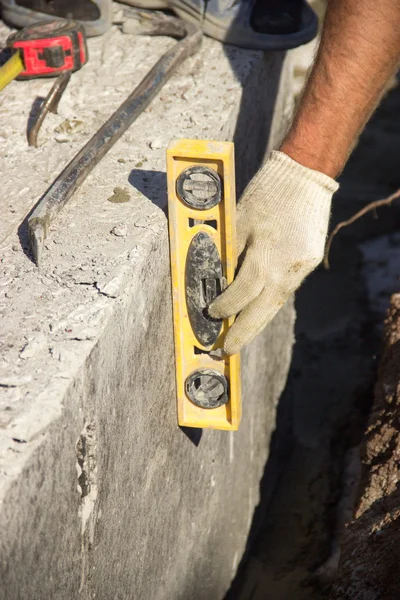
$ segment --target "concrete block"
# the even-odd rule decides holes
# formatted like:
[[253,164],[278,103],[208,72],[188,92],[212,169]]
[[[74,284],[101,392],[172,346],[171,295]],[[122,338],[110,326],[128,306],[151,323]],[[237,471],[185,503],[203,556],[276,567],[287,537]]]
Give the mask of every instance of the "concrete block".
[[[292,109],[291,66],[280,53],[262,55],[225,47],[206,39],[200,54],[188,60],[139,119],[105,157],[60,214],[47,239],[42,268],[35,268],[28,255],[25,217],[61,169],[129,93],[155,61],[174,42],[169,39],[125,36],[114,28],[103,37],[89,40],[90,63],[73,77],[56,115],[49,115],[39,138],[39,149],[28,148],[25,135],[28,119],[51,85],[48,81],[13,82],[2,94],[0,142],[2,150],[2,221],[0,227],[0,424],[0,589],[3,600],[137,599],[146,600],[217,600],[225,595],[244,551],[275,422],[276,406],[285,383],[293,340],[294,309],[290,302],[269,327],[243,354],[243,387],[244,415],[239,433],[179,429],[176,424],[172,326],[166,213],[165,149],[172,136],[236,140],[238,189],[242,189],[263,159],[266,150],[279,142]],[[0,38],[9,32],[2,24]]]

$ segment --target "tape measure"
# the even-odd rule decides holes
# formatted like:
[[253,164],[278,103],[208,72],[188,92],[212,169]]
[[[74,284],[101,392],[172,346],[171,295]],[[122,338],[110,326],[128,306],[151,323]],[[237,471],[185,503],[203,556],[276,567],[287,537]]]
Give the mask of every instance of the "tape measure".
[[9,36],[6,43],[7,47],[15,51],[13,55],[0,69],[0,91],[14,79],[29,79],[39,77],[55,77],[65,71],[75,71],[81,68],[88,60],[88,53],[85,33],[83,27],[73,20],[58,20],[47,22],[41,22],[23,29]]

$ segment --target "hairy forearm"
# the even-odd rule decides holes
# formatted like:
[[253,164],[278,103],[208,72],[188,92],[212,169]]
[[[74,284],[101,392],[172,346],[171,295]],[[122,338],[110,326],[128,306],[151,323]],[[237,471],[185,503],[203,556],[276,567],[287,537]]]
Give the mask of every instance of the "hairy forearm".
[[293,123],[280,149],[299,163],[335,178],[342,170],[355,141],[377,104],[389,79],[397,70],[400,54],[400,0],[330,0],[324,24],[321,42],[313,68]]

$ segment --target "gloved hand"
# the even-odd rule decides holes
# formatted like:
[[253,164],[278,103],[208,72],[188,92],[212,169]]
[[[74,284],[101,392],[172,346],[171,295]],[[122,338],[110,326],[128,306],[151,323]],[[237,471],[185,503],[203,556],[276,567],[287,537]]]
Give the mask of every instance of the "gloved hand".
[[209,307],[209,314],[214,318],[225,318],[240,313],[226,336],[224,347],[225,353],[234,354],[253,339],[272,319],[293,292],[298,288],[302,281],[322,260],[330,215],[331,199],[339,185],[329,176],[301,165],[282,152],[275,151],[246,188],[237,210],[237,230],[238,256],[245,250],[244,260],[234,281]]

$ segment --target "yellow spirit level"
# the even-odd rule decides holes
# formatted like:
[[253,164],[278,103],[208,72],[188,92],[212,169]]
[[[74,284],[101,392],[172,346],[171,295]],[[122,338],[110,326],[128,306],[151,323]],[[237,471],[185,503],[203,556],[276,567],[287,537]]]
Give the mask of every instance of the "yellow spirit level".
[[240,355],[228,356],[222,352],[223,340],[234,319],[214,320],[207,314],[207,308],[214,298],[233,281],[236,265],[236,241],[235,218],[236,207],[234,167],[234,143],[197,140],[179,140],[171,143],[167,151],[168,202],[174,326],[178,423],[182,426],[228,430],[237,430],[241,417]]

